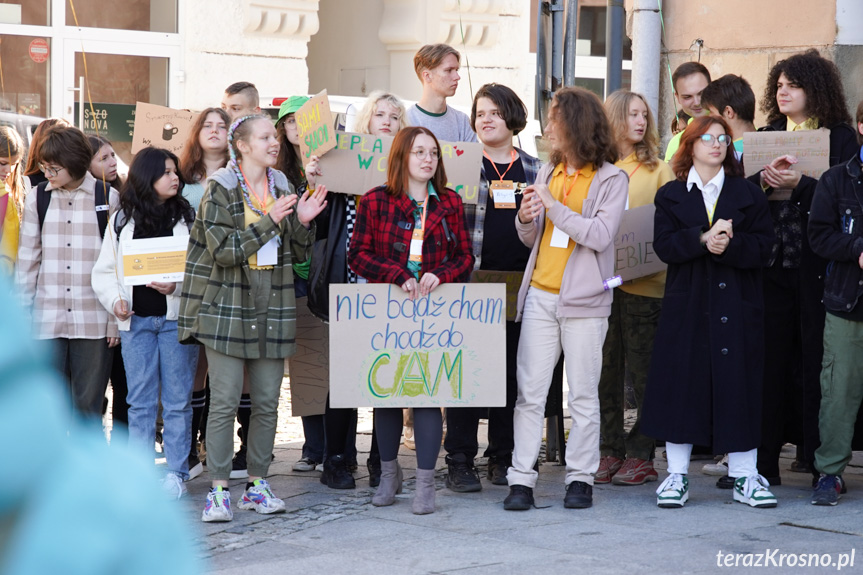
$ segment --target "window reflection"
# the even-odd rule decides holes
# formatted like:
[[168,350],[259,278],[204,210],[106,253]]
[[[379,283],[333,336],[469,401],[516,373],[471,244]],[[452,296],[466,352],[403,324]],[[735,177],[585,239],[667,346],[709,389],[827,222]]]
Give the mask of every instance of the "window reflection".
[[73,14],[71,3],[66,1],[66,25],[75,26],[75,15],[77,16],[78,26],[83,27],[173,33],[177,33],[177,0],[123,0],[121,9],[106,9],[106,2],[102,0],[74,0],[75,14]]

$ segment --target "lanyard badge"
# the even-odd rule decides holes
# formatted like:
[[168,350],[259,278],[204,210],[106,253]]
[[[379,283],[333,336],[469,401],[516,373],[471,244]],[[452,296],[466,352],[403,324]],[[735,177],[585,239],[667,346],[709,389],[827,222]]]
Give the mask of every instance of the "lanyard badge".
[[511,180],[494,180],[490,182],[490,189],[493,197],[495,209],[516,209],[515,190],[515,183]]

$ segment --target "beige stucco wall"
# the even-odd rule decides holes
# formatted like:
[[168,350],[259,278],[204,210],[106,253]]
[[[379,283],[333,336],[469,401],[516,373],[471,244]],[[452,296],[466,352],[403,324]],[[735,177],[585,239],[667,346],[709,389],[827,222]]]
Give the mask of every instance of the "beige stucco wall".
[[[302,33],[287,35],[283,33],[273,34],[246,31],[249,0],[219,1],[217,10],[213,0],[187,0],[181,17],[184,27],[184,106],[193,110],[219,105],[225,87],[237,81],[249,81],[255,83],[262,96],[288,95],[287,92],[304,93],[308,91],[307,44],[309,36]],[[315,21],[310,23],[316,29]]]
[[[757,1],[749,0],[663,0],[666,34],[665,45],[668,49],[668,62],[672,71],[684,61],[698,60],[698,47],[694,44],[696,39],[702,39],[701,60],[715,78],[728,73],[740,74],[750,82],[758,100],[763,96],[768,72],[778,60],[814,47],[824,56],[836,62],[842,74],[849,110],[863,97],[861,52],[859,46],[836,46],[837,32],[837,6],[835,0],[784,0]],[[671,93],[668,66],[664,57],[661,66],[662,81],[660,85],[660,127],[664,142],[670,137],[669,125],[674,111]],[[764,125],[764,115],[756,109],[756,126]]]
[[[309,90],[313,93],[325,88],[332,94],[363,96],[375,89],[389,89],[408,100],[418,100],[421,93],[421,85],[414,72],[412,61],[415,50],[424,43],[444,41],[440,36],[447,28],[445,19],[453,17],[452,6],[457,9],[458,3],[439,0],[419,0],[416,4],[379,0],[328,0],[319,6],[320,30],[309,42]],[[529,49],[530,26],[529,3],[522,0],[491,0],[480,2],[462,2],[463,18],[467,23],[472,17],[471,11],[494,21],[490,41],[476,45],[468,41],[464,46],[458,41],[452,45],[462,53],[461,83],[452,103],[467,107],[472,103],[471,84],[474,91],[484,83],[493,81],[507,84],[521,94],[530,110],[533,105],[533,58]],[[363,76],[367,80],[364,87],[360,80]]]

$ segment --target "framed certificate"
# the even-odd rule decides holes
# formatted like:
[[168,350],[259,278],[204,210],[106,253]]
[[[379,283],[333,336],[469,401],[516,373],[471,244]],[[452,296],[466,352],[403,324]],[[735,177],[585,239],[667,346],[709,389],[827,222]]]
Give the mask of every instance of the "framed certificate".
[[186,252],[189,235],[152,238],[127,240],[122,241],[124,285],[144,285],[151,282],[182,282],[185,268]]

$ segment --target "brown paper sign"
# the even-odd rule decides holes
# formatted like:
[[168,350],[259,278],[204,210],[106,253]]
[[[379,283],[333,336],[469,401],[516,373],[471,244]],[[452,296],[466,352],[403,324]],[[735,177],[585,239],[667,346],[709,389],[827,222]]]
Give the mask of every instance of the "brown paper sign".
[[[329,191],[357,195],[361,195],[376,187],[386,183],[387,171],[387,161],[393,138],[386,136],[377,136],[336,131],[336,146],[325,156],[321,157],[320,166],[322,174],[317,181],[325,185]],[[482,145],[475,143],[457,143],[441,142],[441,155],[449,181],[447,186],[459,193],[465,204],[477,204],[482,156]]]
[[747,177],[757,173],[776,158],[785,155],[791,155],[797,157],[798,163],[794,165],[793,169],[816,179],[829,168],[830,131],[825,129],[791,132],[780,131],[748,132],[744,133],[743,160]]
[[614,240],[615,252],[615,275],[620,275],[623,281],[633,280],[665,270],[668,266],[653,252],[654,224],[655,205],[650,204],[624,211],[619,228]]
[[507,354],[505,331],[505,286],[501,284],[442,284],[426,297],[411,301],[400,287],[388,284],[332,284],[330,291],[330,402],[332,407],[498,407],[506,404],[506,362],[500,360]]
[[151,146],[168,150],[179,156],[183,149],[193,126],[197,113],[191,111],[174,109],[141,102],[137,102],[135,112],[134,132],[132,138],[132,153],[135,154],[145,147]]
[[473,270],[471,278],[471,283],[498,283],[505,284],[506,288],[506,317],[507,321],[515,321],[517,313],[517,304],[518,294],[525,272],[509,271]]
[[329,329],[327,325],[312,314],[307,305],[307,297],[297,299],[296,306],[297,311],[296,332],[296,352],[289,360],[289,367],[291,398],[291,416],[306,416],[324,414],[329,386]]
[[308,163],[312,155],[322,156],[337,145],[334,135],[334,122],[327,96],[328,91],[324,90],[308,100],[295,114],[301,153],[302,162],[304,166]]

